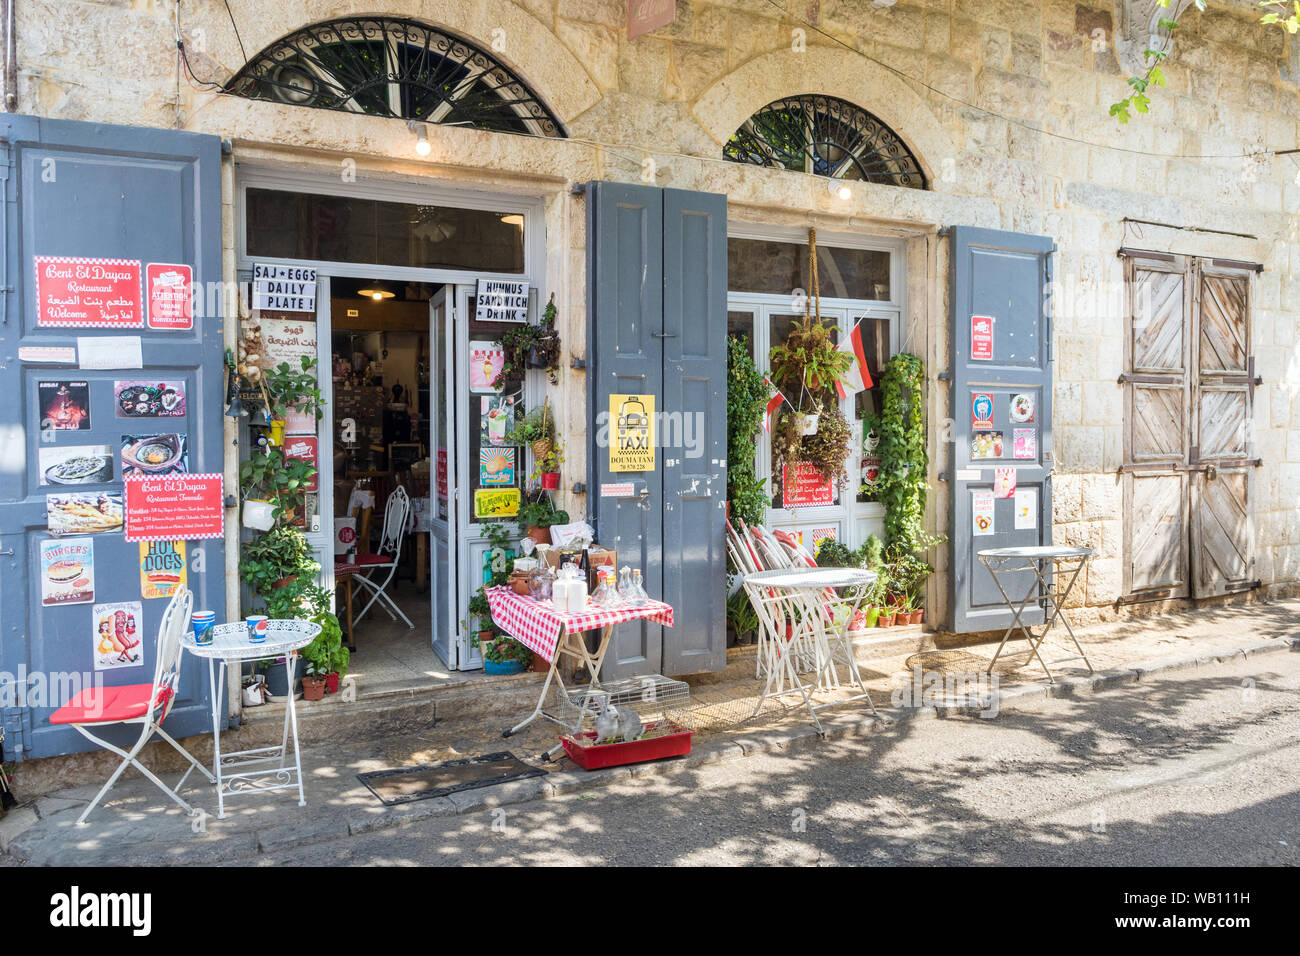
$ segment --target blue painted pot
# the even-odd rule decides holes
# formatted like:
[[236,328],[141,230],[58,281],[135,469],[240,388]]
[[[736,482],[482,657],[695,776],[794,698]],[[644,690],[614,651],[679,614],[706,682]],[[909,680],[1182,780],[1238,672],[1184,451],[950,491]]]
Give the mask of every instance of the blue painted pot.
[[500,663],[494,662],[484,659],[484,670],[486,674],[495,675],[508,675],[522,673],[526,666],[521,662],[517,661],[508,661]]

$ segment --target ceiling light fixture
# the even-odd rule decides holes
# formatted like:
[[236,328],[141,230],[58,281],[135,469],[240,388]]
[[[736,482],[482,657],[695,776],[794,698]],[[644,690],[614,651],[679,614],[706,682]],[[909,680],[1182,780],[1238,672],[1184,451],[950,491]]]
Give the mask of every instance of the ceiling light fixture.
[[359,289],[358,294],[363,297],[367,297],[376,302],[395,297],[395,292],[379,282],[372,282],[368,288]]
[[431,145],[428,138],[428,134],[427,125],[423,123],[418,123],[412,120],[407,122],[407,128],[416,135],[417,139],[415,149],[418,155],[423,156],[428,156],[431,151]]

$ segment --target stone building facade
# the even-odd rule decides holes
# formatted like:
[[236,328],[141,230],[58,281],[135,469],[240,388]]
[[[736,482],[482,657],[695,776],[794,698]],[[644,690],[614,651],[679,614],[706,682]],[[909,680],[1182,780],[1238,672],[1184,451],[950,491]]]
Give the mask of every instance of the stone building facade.
[[[1268,595],[1289,591],[1300,581],[1300,402],[1297,331],[1300,320],[1300,194],[1295,157],[1273,154],[1300,145],[1300,40],[1260,25],[1251,0],[1215,3],[1180,27],[1150,114],[1120,128],[1107,106],[1124,95],[1133,52],[1156,5],[1106,0],[679,0],[672,24],[629,41],[624,0],[298,0],[276,2],[185,0],[178,7],[190,65],[199,78],[225,84],[254,53],[307,24],[355,13],[386,14],[436,25],[488,49],[523,78],[563,125],[566,138],[540,139],[434,126],[430,156],[416,157],[406,125],[393,120],[245,100],[196,88],[177,67],[177,4],[160,0],[17,0],[18,111],[50,117],[207,132],[233,142],[225,189],[228,275],[235,273],[235,178],[239,164],[336,172],[348,160],[362,177],[440,182],[544,198],[547,293],[555,292],[567,352],[584,351],[586,241],[583,201],[569,187],[593,179],[642,182],[727,195],[729,221],[897,237],[905,242],[908,283],[906,340],[927,362],[932,482],[929,524],[940,535],[947,530],[945,420],[955,414],[938,375],[949,363],[948,226],[969,225],[1050,236],[1057,245],[1053,302],[1055,343],[1055,540],[1098,549],[1078,597],[1098,616],[1111,615],[1124,587],[1123,499],[1125,307],[1123,247],[1260,264],[1253,286],[1253,353],[1259,378],[1250,439],[1257,458],[1253,500],[1256,573]],[[805,93],[830,94],[870,110],[903,139],[923,166],[928,190],[856,183],[848,201],[832,196],[814,176],[723,161],[722,146],[751,113],[782,97]],[[566,357],[552,398],[570,435],[585,430],[585,380]],[[581,442],[571,442],[569,467],[583,470]],[[941,575],[932,586],[932,605],[944,602]]]

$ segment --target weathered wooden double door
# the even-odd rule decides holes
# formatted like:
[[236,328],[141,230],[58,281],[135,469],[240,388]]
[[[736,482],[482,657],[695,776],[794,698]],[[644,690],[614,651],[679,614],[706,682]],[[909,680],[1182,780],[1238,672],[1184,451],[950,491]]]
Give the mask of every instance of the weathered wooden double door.
[[1257,460],[1253,433],[1254,363],[1250,345],[1254,267],[1179,255],[1131,253],[1126,260],[1128,323],[1126,344],[1124,502],[1125,549],[1124,590],[1129,600],[1214,596],[1256,587],[1251,489]]

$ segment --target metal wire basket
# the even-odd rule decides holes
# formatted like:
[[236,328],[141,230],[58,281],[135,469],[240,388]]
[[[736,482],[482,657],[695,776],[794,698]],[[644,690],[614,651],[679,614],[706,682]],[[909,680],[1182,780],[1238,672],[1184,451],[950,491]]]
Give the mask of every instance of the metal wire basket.
[[584,688],[571,693],[564,705],[568,713],[566,722],[579,729],[572,737],[580,746],[594,745],[582,737],[585,732],[595,730],[595,720],[600,711],[602,697],[608,696],[610,705],[621,712],[626,708],[636,713],[645,729],[637,740],[653,739],[680,732],[690,705],[690,688],[687,683],[657,675],[647,675]]

